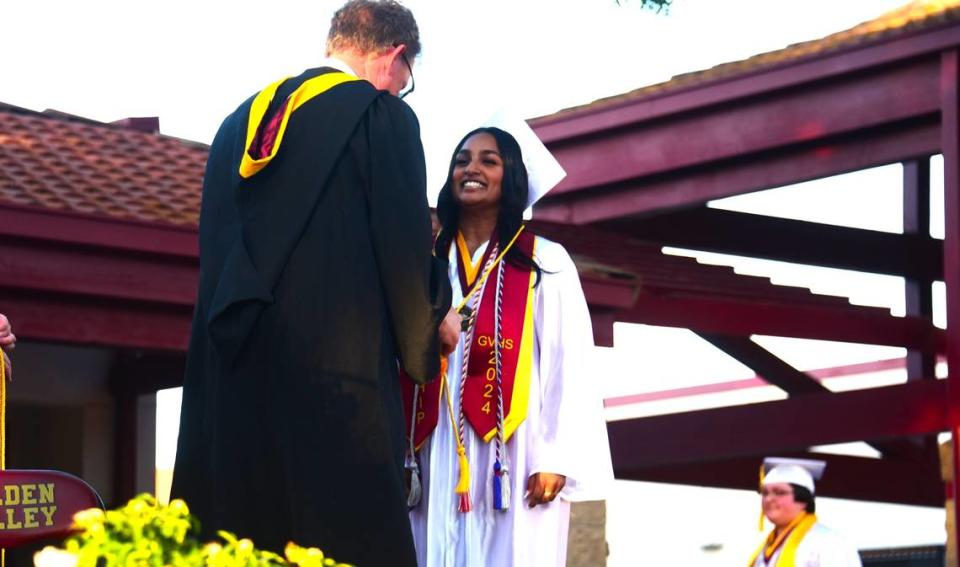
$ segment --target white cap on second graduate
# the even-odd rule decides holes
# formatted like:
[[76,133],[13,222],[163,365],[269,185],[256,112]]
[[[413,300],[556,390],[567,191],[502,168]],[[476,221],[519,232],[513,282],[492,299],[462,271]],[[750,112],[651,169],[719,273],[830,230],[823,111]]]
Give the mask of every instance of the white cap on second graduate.
[[506,109],[500,109],[481,125],[496,127],[509,133],[516,139],[521,149],[528,176],[529,190],[527,208],[531,207],[544,195],[556,186],[567,175],[562,167],[526,122]]
[[764,466],[765,474],[761,485],[785,483],[794,484],[807,488],[812,494],[816,494],[814,480],[819,480],[822,476],[826,465],[824,461],[817,460],[770,457],[764,460]]

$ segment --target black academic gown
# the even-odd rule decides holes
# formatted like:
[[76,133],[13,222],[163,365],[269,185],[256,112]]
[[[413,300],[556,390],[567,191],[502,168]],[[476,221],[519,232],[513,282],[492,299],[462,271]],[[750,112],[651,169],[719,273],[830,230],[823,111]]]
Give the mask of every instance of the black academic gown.
[[[204,182],[200,224],[200,281],[185,376],[179,441],[172,494],[185,500],[202,524],[205,538],[222,529],[250,538],[260,547],[281,551],[288,541],[321,548],[330,557],[360,566],[416,565],[402,484],[403,416],[397,373],[398,361],[414,379],[425,380],[438,373],[437,329],[450,304],[446,269],[430,257],[431,224],[426,200],[424,159],[416,116],[405,103],[363,80],[335,86],[293,112],[276,157],[260,172],[245,180],[237,172],[245,144],[251,98],[226,119],[212,144]],[[286,82],[274,98],[281,100],[304,80],[332,70],[316,68]]]

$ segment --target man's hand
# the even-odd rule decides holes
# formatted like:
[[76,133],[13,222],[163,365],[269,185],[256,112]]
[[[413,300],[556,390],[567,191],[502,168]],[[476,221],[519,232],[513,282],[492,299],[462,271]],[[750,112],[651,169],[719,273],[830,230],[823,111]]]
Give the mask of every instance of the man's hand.
[[526,491],[526,496],[529,508],[532,508],[540,504],[548,504],[554,500],[565,485],[566,477],[563,475],[542,472],[531,475],[528,479]]
[[440,351],[442,356],[446,357],[455,349],[459,341],[459,335],[461,331],[461,316],[455,309],[451,308],[438,329],[438,334],[440,345]]

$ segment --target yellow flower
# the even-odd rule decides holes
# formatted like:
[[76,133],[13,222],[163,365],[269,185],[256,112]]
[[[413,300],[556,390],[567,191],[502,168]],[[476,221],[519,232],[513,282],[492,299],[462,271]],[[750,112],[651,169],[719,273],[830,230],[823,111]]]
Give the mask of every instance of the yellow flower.
[[129,502],[127,506],[128,512],[135,515],[140,515],[144,513],[147,509],[147,505],[142,500],[138,499],[134,499]]
[[288,561],[301,567],[321,567],[324,563],[324,555],[320,549],[316,548],[303,548],[290,541],[285,548],[285,554]]
[[86,527],[87,532],[90,536],[95,538],[104,536],[106,532],[104,526],[100,523],[96,523]]
[[89,509],[83,510],[76,513],[73,518],[75,525],[81,527],[85,527],[103,522],[105,517],[104,511],[98,508],[91,508]]
[[40,551],[34,554],[34,564],[38,567],[76,567],[78,560],[78,556],[73,553],[56,548],[52,546],[47,546]]
[[176,514],[181,516],[185,516],[189,515],[189,509],[186,504],[182,499],[174,499],[169,503],[168,507],[170,511]]

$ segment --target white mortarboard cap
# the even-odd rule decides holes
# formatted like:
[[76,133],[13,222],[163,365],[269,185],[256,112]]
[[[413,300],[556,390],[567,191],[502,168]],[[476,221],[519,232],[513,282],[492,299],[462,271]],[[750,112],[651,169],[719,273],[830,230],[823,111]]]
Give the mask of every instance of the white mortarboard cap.
[[764,467],[765,473],[762,485],[785,483],[795,484],[806,488],[815,495],[814,481],[822,477],[826,465],[824,461],[817,460],[772,457],[764,459]]
[[505,109],[501,109],[481,125],[497,127],[509,133],[516,139],[520,147],[528,174],[529,190],[527,207],[529,208],[554,187],[565,177],[566,173],[558,162],[526,122]]

